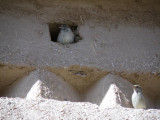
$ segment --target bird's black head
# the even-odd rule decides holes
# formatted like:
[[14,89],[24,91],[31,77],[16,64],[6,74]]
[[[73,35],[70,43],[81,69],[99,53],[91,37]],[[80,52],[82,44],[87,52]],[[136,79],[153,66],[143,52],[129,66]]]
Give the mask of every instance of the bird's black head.
[[64,24],[59,27],[62,31],[67,32],[68,32],[72,31],[69,25]]
[[133,85],[133,89],[137,92],[142,92],[142,87],[139,85]]

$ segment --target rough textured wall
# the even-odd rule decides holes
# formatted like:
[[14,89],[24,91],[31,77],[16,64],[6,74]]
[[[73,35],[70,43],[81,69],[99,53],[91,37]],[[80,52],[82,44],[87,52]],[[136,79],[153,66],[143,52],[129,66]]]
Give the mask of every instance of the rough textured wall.
[[[0,11],[4,12],[9,14],[18,13],[17,16],[26,15],[31,15],[31,14],[41,19],[46,22],[56,22],[61,23],[66,22],[71,23],[82,24],[87,21],[90,20],[94,20],[98,22],[103,24],[105,20],[105,24],[109,25],[112,23],[117,24],[121,24],[125,23],[129,24],[150,25],[160,25],[159,21],[160,15],[159,16],[160,11],[159,4],[160,6],[160,1],[158,0],[129,0],[131,1],[125,0],[99,0],[101,1],[93,0],[81,0],[77,1],[73,0],[68,0],[67,2],[62,0],[45,0],[47,1],[39,0],[33,0],[35,1],[27,0],[9,0],[5,1],[1,0],[0,3]],[[77,12],[72,12],[75,11]]]
[[[107,70],[142,71],[159,72],[160,64],[159,65],[160,57],[159,49],[160,41],[160,35],[159,37],[160,29],[160,10],[159,6],[160,4],[159,0],[129,0],[103,0],[99,1],[93,0],[83,0],[77,1],[71,0],[67,1],[59,0],[36,0],[32,1],[24,0],[5,0],[7,1],[0,0],[0,40],[1,40],[0,49],[1,56],[0,61],[4,63],[10,62],[14,64],[50,66],[54,67],[59,66],[67,66],[75,64],[99,67]],[[50,35],[48,29],[48,23],[57,24],[61,24],[78,25],[80,34],[83,39],[78,43],[71,45],[67,48],[56,43],[52,43],[50,40]]]
[[[41,66],[59,67],[68,66],[76,64],[83,66],[92,66],[100,68],[107,70],[122,71],[138,71],[147,72],[145,71],[154,72],[159,72],[160,64],[159,65],[160,57],[160,46],[160,38],[159,34],[160,32],[160,28],[156,27],[149,27],[131,26],[123,25],[117,26],[113,25],[109,27],[102,25],[97,25],[99,24],[91,21],[83,25],[79,26],[79,32],[83,39],[76,43],[72,44],[67,47],[51,41],[49,32],[47,24],[34,17],[28,16],[21,16],[20,18],[4,15],[0,15],[0,34],[1,32],[0,39],[1,39],[0,50],[1,56],[0,61],[4,63],[8,63],[24,65]],[[104,24],[106,23],[104,20]]]
[[25,76],[27,76],[30,71],[34,70],[34,68],[32,67],[17,66],[15,65],[8,65],[0,64],[0,94],[2,93],[5,88],[10,86],[11,85],[19,79]]
[[14,98],[17,97],[29,99],[36,99],[40,98],[53,99],[64,101],[81,101],[80,96],[72,87],[61,78],[50,72],[43,70],[38,69],[30,73],[30,74],[23,78],[17,81],[6,89],[3,93],[2,96],[6,97],[10,97]]

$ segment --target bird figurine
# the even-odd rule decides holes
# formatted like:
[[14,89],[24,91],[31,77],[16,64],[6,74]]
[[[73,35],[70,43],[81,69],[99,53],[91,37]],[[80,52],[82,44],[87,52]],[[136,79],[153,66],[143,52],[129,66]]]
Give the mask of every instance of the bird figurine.
[[133,85],[133,91],[134,91],[132,95],[132,104],[135,109],[146,109],[147,108],[144,96],[142,91],[142,87],[139,85]]
[[74,38],[75,36],[71,29],[68,25],[61,25],[59,28],[61,29],[59,34],[57,38],[57,42],[61,43],[62,44],[70,44],[74,42]]

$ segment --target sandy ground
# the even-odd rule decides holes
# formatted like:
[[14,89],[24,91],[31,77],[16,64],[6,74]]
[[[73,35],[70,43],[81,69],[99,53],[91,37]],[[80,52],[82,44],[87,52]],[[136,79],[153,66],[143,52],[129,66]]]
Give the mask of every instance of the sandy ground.
[[96,105],[88,103],[79,103],[63,102],[52,100],[41,99],[37,100],[28,100],[16,98],[9,98],[11,99],[5,98],[1,98],[0,101],[0,118],[4,120],[32,120],[83,120],[159,120],[160,118],[160,110],[153,109],[145,110],[138,110],[126,108],[123,108],[119,106],[112,108],[101,109]]

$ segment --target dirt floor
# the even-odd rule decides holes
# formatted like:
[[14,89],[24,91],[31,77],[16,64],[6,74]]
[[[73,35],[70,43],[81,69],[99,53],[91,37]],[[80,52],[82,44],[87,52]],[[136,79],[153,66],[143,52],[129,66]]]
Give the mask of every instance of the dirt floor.
[[97,105],[84,102],[85,103],[81,103],[77,102],[76,103],[70,102],[64,101],[66,102],[62,102],[54,100],[38,99],[40,100],[28,100],[16,98],[9,98],[11,99],[5,98],[1,98],[0,101],[0,113],[1,119],[24,120],[32,119],[45,120],[96,120],[136,120],[143,120],[141,119],[150,120],[159,120],[160,118],[160,110],[151,109],[147,110],[137,110],[130,108],[125,108],[118,106],[114,108],[100,109]]

